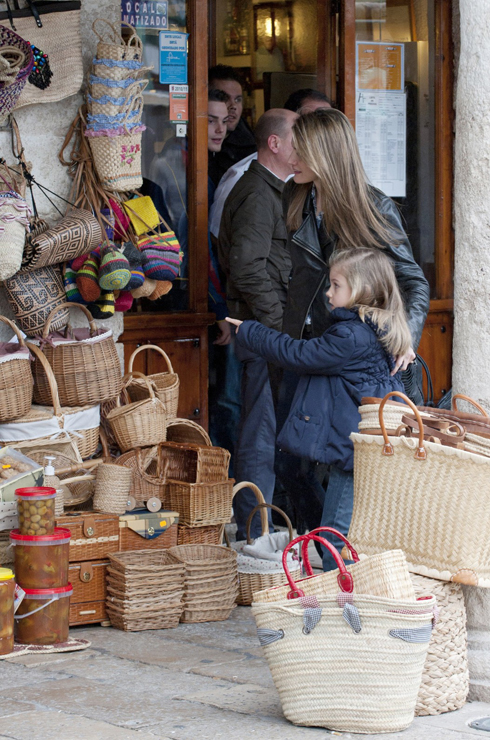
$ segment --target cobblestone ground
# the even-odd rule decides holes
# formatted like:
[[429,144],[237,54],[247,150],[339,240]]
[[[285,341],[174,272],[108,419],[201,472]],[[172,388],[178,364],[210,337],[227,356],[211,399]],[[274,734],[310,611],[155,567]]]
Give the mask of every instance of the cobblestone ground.
[[[253,618],[249,607],[237,607],[227,622],[193,625],[180,625],[177,629],[128,633],[99,626],[73,628],[70,635],[91,640],[91,647],[83,652],[20,657],[0,662],[0,738],[23,740],[147,740],[158,738],[177,740],[217,740],[223,738],[235,740],[323,740],[337,734],[322,729],[295,727],[283,718],[278,696],[257,640]],[[409,729],[401,733],[372,736],[390,740],[397,737],[406,740],[466,740],[471,735],[490,739],[490,734],[469,728],[467,722],[490,714],[490,705],[469,702],[461,711],[435,717],[416,719]],[[347,739],[367,737],[345,733],[341,736]]]

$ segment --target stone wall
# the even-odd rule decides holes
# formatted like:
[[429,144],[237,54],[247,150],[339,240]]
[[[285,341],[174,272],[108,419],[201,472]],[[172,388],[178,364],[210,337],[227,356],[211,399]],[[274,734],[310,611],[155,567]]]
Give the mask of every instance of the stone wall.
[[[490,378],[488,369],[490,357],[490,141],[490,76],[485,73],[490,63],[490,3],[486,0],[459,3],[459,37],[455,44],[458,56],[456,103],[454,215],[455,235],[455,271],[453,371],[453,391],[469,395],[490,411]],[[465,595],[467,608],[470,673],[470,698],[490,702],[490,590],[465,587]],[[482,496],[488,495],[488,491],[482,491]]]
[[[23,107],[15,112],[27,160],[33,163],[32,172],[37,180],[51,190],[66,198],[69,192],[71,182],[66,169],[58,160],[58,155],[69,127],[83,101],[81,93],[56,103]],[[116,0],[83,0],[81,10],[81,29],[85,75],[90,65],[95,51],[97,40],[92,30],[93,19],[103,17],[115,23],[120,19],[120,3]],[[60,217],[44,196],[36,189],[35,196],[40,215],[52,223],[56,222]],[[4,157],[8,163],[15,164],[11,149],[11,135],[9,130],[0,129],[0,156]],[[110,325],[117,338],[123,331],[123,314],[117,313],[113,319],[103,321],[104,325]],[[14,318],[6,298],[4,290],[0,287],[0,313],[10,318]],[[11,333],[2,326],[0,330],[0,339],[10,338]],[[84,321],[74,314],[72,322],[75,326]],[[54,198],[60,210],[64,211],[66,204]]]

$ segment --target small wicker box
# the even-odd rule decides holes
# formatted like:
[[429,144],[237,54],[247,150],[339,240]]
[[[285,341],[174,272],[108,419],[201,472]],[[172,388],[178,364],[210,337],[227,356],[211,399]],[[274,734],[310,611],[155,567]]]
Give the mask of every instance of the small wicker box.
[[220,482],[208,483],[189,483],[181,481],[168,480],[168,495],[170,507],[179,512],[179,520],[181,524],[189,527],[206,526],[229,523],[231,515],[234,479],[229,479]]
[[179,516],[176,511],[161,511],[153,513],[146,511],[141,513],[125,514],[119,518],[120,536],[120,551],[129,551],[159,549],[167,549],[178,544],[178,526]]
[[180,443],[168,441],[162,444],[162,456],[166,478],[192,483],[201,483],[222,482],[227,480],[230,458],[230,453],[226,450],[219,447],[212,447],[203,445],[184,443]]
[[73,587],[73,594],[70,601],[70,625],[95,623],[106,619],[105,608],[105,601],[107,596],[106,577],[107,568],[109,560],[99,560],[76,563],[72,563],[69,567],[69,581]]
[[111,514],[101,514],[94,512],[72,512],[56,519],[56,527],[62,527],[70,529],[71,533],[69,557],[69,562],[82,562],[107,558],[109,554],[119,550],[119,516]]

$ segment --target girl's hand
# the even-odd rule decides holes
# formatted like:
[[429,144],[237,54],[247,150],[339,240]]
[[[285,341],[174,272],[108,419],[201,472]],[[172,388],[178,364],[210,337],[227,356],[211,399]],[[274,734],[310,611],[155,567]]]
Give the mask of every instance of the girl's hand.
[[237,327],[236,332],[238,332],[240,326],[243,322],[240,320],[229,317],[226,317],[225,321],[229,322],[229,323],[234,325]]
[[408,365],[412,363],[416,358],[416,354],[411,347],[404,355],[399,355],[396,359],[395,367],[391,373],[391,376],[394,376],[397,372],[402,371],[407,369]]

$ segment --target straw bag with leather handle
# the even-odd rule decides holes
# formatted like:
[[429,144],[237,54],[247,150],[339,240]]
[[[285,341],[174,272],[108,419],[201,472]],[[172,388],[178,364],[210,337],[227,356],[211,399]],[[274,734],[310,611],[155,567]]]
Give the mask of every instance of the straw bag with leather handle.
[[[30,338],[42,332],[47,319],[53,310],[65,306],[66,297],[60,264],[41,268],[25,273],[19,272],[4,282],[7,299],[19,326]],[[52,330],[61,330],[65,328],[69,319],[69,313],[68,308],[63,308],[57,314],[56,320],[51,323]]]
[[[128,365],[128,372],[133,371],[133,364],[137,355],[148,350],[153,350],[159,353],[164,359],[167,365],[168,371],[146,375],[148,379],[154,386],[156,396],[162,401],[165,406],[168,420],[176,418],[179,398],[179,391],[180,381],[178,375],[174,372],[171,361],[163,349],[156,345],[146,344],[139,347],[131,354]],[[128,391],[133,401],[141,400],[148,397],[148,391],[147,384],[142,380],[135,378]]]
[[4,422],[21,417],[28,413],[31,407],[32,400],[33,382],[31,370],[30,354],[22,335],[14,323],[5,317],[0,315],[0,321],[8,326],[16,336],[19,342],[0,342],[0,421]]
[[16,109],[28,105],[55,102],[75,94],[80,90],[83,80],[82,43],[80,31],[80,0],[64,0],[53,2],[49,0],[41,0],[19,9],[18,2],[14,2],[15,8],[0,12],[0,23],[11,28],[24,38],[47,54],[52,74],[50,84],[44,89],[28,83],[24,88],[15,106]]
[[[42,336],[38,341],[57,381],[60,401],[63,406],[81,406],[97,404],[112,398],[121,392],[122,380],[119,360],[111,329],[97,328],[88,309],[81,304],[65,303],[50,313],[43,329]],[[64,333],[50,331],[53,321],[59,310],[69,307],[82,310],[88,320],[90,328],[72,329],[69,325]],[[43,404],[49,403],[50,391],[45,374],[39,363],[35,360],[33,372],[35,381],[34,399],[36,403]]]
[[48,378],[52,399],[49,405],[41,406],[33,405],[28,413],[15,421],[0,424],[0,444],[6,444],[27,441],[43,440],[47,442],[62,438],[74,439],[82,458],[90,457],[95,453],[98,445],[99,435],[100,409],[99,405],[76,407],[62,407],[59,401],[57,384],[50,365],[38,347],[31,343],[27,343],[28,348],[40,362]]
[[[143,49],[141,40],[132,26],[126,22],[116,25],[112,24],[104,18],[97,18],[92,25],[92,29],[99,40],[97,46],[96,55],[98,59],[109,59],[118,61],[127,60],[137,60],[141,61]],[[121,28],[126,30],[124,37],[121,32]]]
[[[417,601],[374,596],[357,588],[355,574],[349,573],[335,548],[316,534],[311,533],[294,539],[283,552],[283,564],[289,585],[289,594],[280,601],[252,604],[252,612],[256,621],[258,635],[287,719],[297,725],[325,727],[342,732],[364,733],[395,732],[405,729],[412,721],[436,610],[435,597],[429,596]],[[309,596],[303,593],[301,583],[296,584],[290,575],[287,560],[288,550],[303,542],[303,553],[311,540],[317,540],[330,550],[339,568],[338,581],[341,590],[325,596],[320,583],[315,587],[321,576],[311,578],[312,588]]]
[[[490,503],[488,482],[490,474],[490,458],[463,450],[424,440],[424,426],[418,410],[403,394],[396,392],[384,398],[379,408],[379,422],[382,435],[351,434],[354,447],[354,509],[348,538],[362,554],[370,555],[397,547],[404,549],[411,572],[439,579],[486,587],[490,587],[490,544],[487,534],[490,527]],[[393,395],[401,397],[409,405],[417,420],[419,429],[418,438],[388,436],[383,418],[385,402]]]
[[[150,447],[164,441],[166,437],[166,410],[162,402],[156,397],[151,385],[148,381],[149,398],[132,403],[122,405],[119,396],[116,402],[116,407],[109,412],[106,417],[122,453],[137,447]],[[133,372],[125,374],[123,381],[123,390],[130,385],[134,376],[147,379],[142,373]]]

